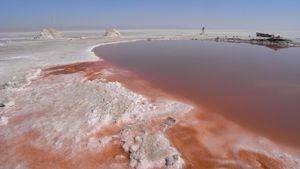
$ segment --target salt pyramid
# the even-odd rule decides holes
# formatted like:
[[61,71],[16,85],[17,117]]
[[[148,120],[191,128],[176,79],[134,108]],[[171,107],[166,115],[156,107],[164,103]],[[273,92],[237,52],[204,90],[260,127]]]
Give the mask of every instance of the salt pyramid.
[[63,33],[52,28],[47,28],[43,29],[40,33],[40,34],[33,38],[36,39],[50,40],[53,39],[59,39],[63,38],[64,34],[63,36]]
[[121,33],[115,29],[109,28],[111,29],[106,29],[104,35],[104,37],[112,37],[110,38],[120,37],[121,35]]

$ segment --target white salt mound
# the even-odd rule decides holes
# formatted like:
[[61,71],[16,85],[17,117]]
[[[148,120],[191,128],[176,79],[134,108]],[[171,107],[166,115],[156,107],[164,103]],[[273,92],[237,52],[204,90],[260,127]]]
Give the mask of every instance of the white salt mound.
[[64,34],[63,36],[63,33],[52,28],[46,28],[42,30],[39,35],[35,36],[34,39],[41,39],[46,40],[59,39],[63,38]]
[[174,147],[172,147],[168,140],[164,135],[165,134],[159,131],[155,133],[149,131],[141,125],[137,124],[138,125],[130,125],[122,129],[120,133],[120,137],[123,144],[122,146],[125,152],[128,152],[130,155],[130,160],[129,164],[132,168],[141,169],[163,168],[166,169],[182,169],[184,165],[184,162],[180,155]]
[[120,37],[121,35],[121,33],[115,29],[106,29],[104,35],[104,37]]

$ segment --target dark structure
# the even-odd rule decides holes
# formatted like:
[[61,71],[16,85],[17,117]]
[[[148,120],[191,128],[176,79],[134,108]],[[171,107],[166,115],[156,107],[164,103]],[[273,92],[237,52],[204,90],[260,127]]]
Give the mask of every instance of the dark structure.
[[258,37],[264,37],[269,38],[274,37],[274,35],[263,33],[261,33],[257,32],[256,35]]
[[205,32],[205,27],[202,27],[202,31],[201,34],[203,35]]
[[256,45],[264,46],[270,48],[274,50],[278,50],[283,48],[296,47],[300,47],[300,44],[289,39],[283,38],[280,36],[276,36],[272,34],[262,33],[257,32],[256,34],[256,38],[244,39],[234,36],[231,38],[227,38],[225,35],[225,38],[222,38],[218,37],[214,39],[215,41],[220,42],[242,43],[248,43]]

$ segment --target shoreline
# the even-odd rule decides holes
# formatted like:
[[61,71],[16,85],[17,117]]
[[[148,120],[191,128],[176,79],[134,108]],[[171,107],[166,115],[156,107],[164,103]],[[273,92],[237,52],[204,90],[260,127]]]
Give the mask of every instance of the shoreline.
[[122,43],[134,42],[142,40],[143,39],[135,39],[133,40],[127,40],[121,41],[105,42],[101,43],[91,46],[87,48],[87,52],[89,53],[91,57],[95,57],[99,60],[101,60],[101,58],[95,55],[94,51],[93,53],[94,48],[96,48],[102,46],[117,44]]
[[[261,140],[258,142],[263,142],[267,145],[269,144],[270,146],[274,148],[277,147],[293,154],[298,154],[299,156],[299,150],[294,151],[293,148],[293,146],[284,144],[282,143],[275,142],[272,140],[259,134],[244,128],[239,124],[233,122],[228,119],[226,119],[221,115],[213,113],[212,113],[213,115],[211,116],[217,116],[217,118],[221,118],[224,123],[228,123],[241,129],[242,131],[240,132],[246,132],[245,134],[246,140],[249,135],[254,138],[252,139],[256,139]],[[244,145],[245,147],[243,148],[249,149],[256,152],[264,151],[263,149],[256,147],[258,145],[253,144],[253,147]],[[193,109],[199,111],[199,105],[194,105],[191,101],[186,101],[188,100],[182,102],[186,103],[188,102],[189,105],[193,107]],[[188,116],[195,116],[191,112],[186,115]],[[176,100],[183,100],[176,96]],[[171,98],[175,99],[174,96],[171,96]],[[269,154],[270,155],[268,152],[264,152],[265,154]],[[253,143],[249,142],[248,145],[252,144]],[[296,157],[294,160],[298,160]],[[168,39],[171,40],[173,39]],[[189,124],[184,124],[187,125]],[[178,40],[177,38],[176,40]],[[188,144],[187,142],[186,144]],[[279,151],[278,153],[280,153]]]
[[[184,127],[190,131],[190,124],[185,121],[187,119],[191,120],[194,115],[190,113],[191,105],[161,93],[147,84],[144,80],[140,79],[128,71],[113,67],[94,54],[93,49],[99,46],[136,41],[140,39],[131,39],[122,41],[104,42],[91,46],[78,53],[88,53],[91,61],[72,61],[72,63],[54,65],[42,67],[42,71],[36,78],[28,79],[31,83],[19,91],[14,91],[9,97],[14,98],[15,104],[5,109],[4,114],[8,115],[7,124],[0,126],[0,133],[4,136],[0,140],[4,154],[0,154],[1,160],[8,154],[15,153],[24,162],[17,165],[27,165],[28,161],[35,165],[33,150],[37,149],[45,158],[39,161],[51,166],[49,163],[59,164],[62,168],[75,167],[83,168],[76,161],[82,159],[87,160],[86,165],[104,163],[102,167],[113,167],[114,162],[126,168],[130,165],[145,168],[152,166],[165,166],[167,160],[175,168],[179,168],[187,164],[196,164],[190,151],[184,152],[179,151],[182,140],[176,141],[170,134],[178,132]],[[214,145],[201,144],[208,153],[202,157],[210,156],[211,165],[219,166],[234,166],[239,166],[241,161],[246,165],[255,165],[255,159],[263,160],[261,165],[271,165],[270,162],[284,159],[287,165],[298,166],[297,160],[278,150],[274,151],[273,146],[266,148],[276,153],[262,155],[256,154],[251,151],[242,152],[234,150],[233,154],[225,158],[220,154],[233,152],[230,146],[225,152],[208,152],[215,149]],[[157,160],[152,161],[147,158],[142,158],[139,154],[150,155],[145,148],[148,143],[152,148],[164,151],[167,155],[158,156]],[[148,87],[154,93],[154,98],[144,96],[126,87],[126,83],[134,88]],[[199,117],[203,123],[193,121],[197,126],[204,127],[202,132],[209,132],[211,126],[216,124],[212,121],[208,121],[203,117]],[[104,156],[109,154],[109,164],[101,160],[89,161],[88,157]],[[72,98],[81,98],[77,96],[86,97],[88,102],[78,100],[74,104],[68,100]],[[72,149],[73,155],[67,155],[73,160],[66,160],[62,153],[71,151],[67,149]],[[222,148],[223,143],[214,142],[221,138],[217,137],[213,141],[218,148]],[[155,147],[151,139],[160,142],[160,147]],[[85,106],[88,111],[82,114],[81,106]],[[106,132],[102,125],[113,128]],[[121,114],[114,114],[111,108],[121,112]],[[31,122],[33,122],[35,130],[31,132]],[[8,161],[6,166],[13,166],[12,161]],[[28,106],[27,104],[32,102],[31,99],[36,100],[34,104]],[[83,152],[84,156],[78,156],[77,151]],[[269,141],[263,139],[262,143],[268,145]],[[27,141],[34,141],[33,145],[29,146]],[[76,138],[76,145],[69,140]],[[57,110],[52,110],[53,104],[57,106]],[[235,126],[227,130],[236,131]],[[37,104],[44,105],[47,109],[43,107],[37,107]],[[149,111],[154,113],[152,117],[148,115]],[[124,104],[130,108],[123,110]],[[202,140],[196,135],[194,140]],[[207,139],[213,138],[213,132]],[[144,123],[137,123],[142,118]],[[133,125],[125,125],[130,121]],[[21,132],[13,132],[21,128]],[[140,140],[148,140],[147,144]],[[274,162],[279,166],[284,164]],[[55,111],[62,112],[61,116]],[[87,124],[92,126],[84,128]],[[72,115],[66,115],[64,111]],[[207,121],[211,125],[206,126]],[[256,140],[256,134],[252,141]],[[58,161],[64,161],[61,165]],[[17,144],[20,150],[16,149]],[[120,157],[116,152],[121,153]],[[4,126],[8,126],[7,131]],[[143,129],[143,133],[138,129]],[[165,136],[167,131],[169,136]],[[106,103],[110,106],[105,107]],[[139,40],[148,40],[144,38]],[[39,98],[47,98],[46,100]],[[53,103],[49,102],[49,98]]]
[[[300,148],[299,145],[294,144],[290,143],[286,143],[283,141],[275,140],[274,141],[270,135],[266,136],[268,135],[263,135],[262,133],[258,134],[259,132],[256,130],[252,130],[251,129],[252,133],[257,133],[258,135],[262,135],[270,140],[271,140],[277,144],[282,146],[285,147],[295,148],[299,149]],[[183,41],[181,40],[186,41],[191,41],[188,39],[189,40],[185,39],[157,39],[157,41],[177,41],[175,40]],[[193,107],[198,107],[194,104],[196,103],[190,103],[193,101],[189,101],[185,100],[185,102],[189,102],[190,105],[193,105]],[[198,41],[211,41],[211,39],[201,39]],[[246,43],[242,43],[245,44],[252,45],[256,45],[258,44]],[[102,45],[98,46],[94,46],[94,48],[101,47]],[[224,43],[230,43],[232,42],[223,41],[225,42],[221,42]],[[258,45],[259,48],[259,46],[263,47],[267,47],[263,45]],[[238,125],[240,126],[244,126],[240,123]],[[140,40],[143,41],[147,41],[145,40]],[[127,69],[125,68],[120,68],[123,69]],[[246,129],[250,130],[249,128]],[[93,50],[94,49],[90,50],[93,51]],[[101,58],[100,55],[99,58]],[[181,99],[183,98],[178,98]],[[135,42],[134,40],[133,42]],[[217,41],[216,43],[218,43]],[[238,43],[237,41],[236,43]],[[266,134],[265,132],[264,134]]]

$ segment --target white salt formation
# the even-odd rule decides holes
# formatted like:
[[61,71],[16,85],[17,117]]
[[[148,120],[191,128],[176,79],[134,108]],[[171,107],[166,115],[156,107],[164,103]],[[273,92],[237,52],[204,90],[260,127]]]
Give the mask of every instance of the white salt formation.
[[121,139],[124,144],[122,146],[124,150],[130,154],[130,166],[134,168],[141,169],[163,168],[170,169],[180,169],[184,167],[184,162],[180,155],[175,148],[171,146],[168,140],[164,135],[164,133],[159,131],[155,132],[150,131],[141,124],[135,125],[130,125],[124,128],[121,132]]
[[[0,128],[0,133],[7,138],[12,138],[32,130],[38,131],[45,134],[44,138],[56,149],[60,148],[66,141],[71,146],[74,152],[83,148],[87,143],[89,136],[101,129],[105,125],[133,123],[137,121],[147,120],[165,114],[176,114],[188,112],[191,108],[190,106],[169,100],[161,100],[151,103],[141,95],[137,94],[126,89],[119,82],[112,82],[104,83],[97,81],[90,81],[82,82],[83,77],[79,74],[72,74],[70,75],[60,75],[47,77],[40,81],[37,81],[24,89],[12,93],[11,97],[15,98],[17,104],[13,107],[5,111],[1,119],[1,125],[7,125],[6,117],[11,118],[15,118],[19,116],[26,117],[31,117],[19,123],[18,126],[10,125],[5,128]],[[37,112],[33,117],[32,112]],[[10,107],[15,103],[11,104],[6,107]],[[41,117],[36,114],[42,113]]]
[[104,35],[104,37],[108,37],[113,38],[120,37],[121,35],[121,33],[115,29],[106,29]]
[[59,39],[63,38],[63,33],[52,28],[46,28],[42,30],[39,35],[35,36],[34,39],[45,40]]

